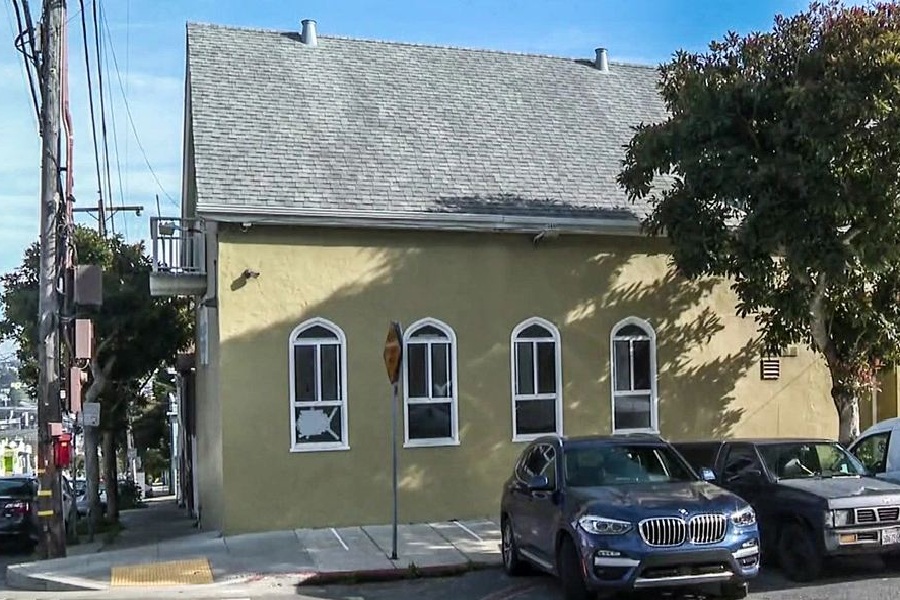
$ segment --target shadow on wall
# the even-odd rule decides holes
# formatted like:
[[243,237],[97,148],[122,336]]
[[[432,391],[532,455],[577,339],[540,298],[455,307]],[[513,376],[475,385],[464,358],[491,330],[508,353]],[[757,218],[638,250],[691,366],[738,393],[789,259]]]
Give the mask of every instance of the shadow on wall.
[[[221,317],[236,320],[222,328],[234,332],[223,339],[223,399],[226,480],[240,472],[240,492],[228,496],[240,513],[257,514],[258,489],[276,487],[272,497],[289,497],[313,481],[329,481],[330,495],[319,498],[314,490],[301,512],[312,520],[343,512],[337,504],[357,505],[360,486],[372,491],[366,501],[375,517],[357,514],[356,522],[389,522],[390,493],[389,390],[381,355],[389,320],[398,319],[406,326],[418,318],[436,317],[456,328],[458,340],[459,447],[401,449],[402,520],[414,521],[443,507],[466,507],[440,518],[493,517],[502,481],[523,444],[511,443],[510,332],[523,319],[538,315],[554,322],[561,332],[566,434],[608,433],[611,427],[609,345],[611,327],[625,316],[647,318],[657,332],[661,430],[673,439],[696,434],[726,436],[740,419],[741,411],[731,407],[735,385],[755,360],[752,343],[727,356],[700,363],[695,353],[723,328],[720,317],[703,305],[715,286],[714,281],[690,282],[669,272],[663,241],[642,239],[559,238],[534,247],[531,236],[371,232],[364,235],[343,231],[303,231],[260,227],[256,234],[233,234],[227,242],[241,246],[220,255],[221,281],[235,281],[246,267],[257,269],[262,276],[223,294]],[[313,316],[333,320],[348,337],[350,468],[345,452],[289,454],[288,336],[294,327]],[[302,524],[288,506],[271,510],[269,527]],[[333,474],[349,468],[353,476],[337,478]],[[347,248],[358,239],[368,248]],[[261,443],[259,431],[269,433]]]
[[[606,295],[606,302],[627,311],[627,307],[639,307],[653,316],[650,320],[656,331],[659,381],[658,386],[660,431],[667,438],[678,439],[727,437],[742,418],[743,408],[733,408],[735,384],[757,363],[761,347],[758,336],[745,341],[741,347],[731,349],[726,355],[717,355],[706,348],[714,336],[724,330],[723,318],[705,301],[723,284],[717,280],[689,281],[670,268],[663,279],[648,284],[637,283],[612,291]],[[721,307],[732,311],[733,307]]]

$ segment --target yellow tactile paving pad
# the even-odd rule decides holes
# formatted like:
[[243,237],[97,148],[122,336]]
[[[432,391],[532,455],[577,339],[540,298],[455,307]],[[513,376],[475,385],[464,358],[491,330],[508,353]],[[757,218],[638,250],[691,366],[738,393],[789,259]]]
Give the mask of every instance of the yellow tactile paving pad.
[[112,567],[111,578],[111,586],[154,586],[204,584],[213,583],[213,578],[209,563],[206,558],[182,560]]

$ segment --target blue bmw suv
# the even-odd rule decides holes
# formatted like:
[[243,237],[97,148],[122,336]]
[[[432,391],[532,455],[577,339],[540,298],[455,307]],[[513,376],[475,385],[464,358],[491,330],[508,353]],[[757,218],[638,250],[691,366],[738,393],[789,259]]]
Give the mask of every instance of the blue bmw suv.
[[576,600],[638,589],[680,588],[732,599],[747,597],[749,580],[758,574],[760,560],[759,537],[754,510],[740,498],[708,482],[713,473],[698,475],[669,443],[654,435],[622,435],[605,437],[564,438],[552,436],[536,439],[523,451],[504,486],[501,503],[502,555],[505,572],[516,576],[531,566],[560,577],[566,599]]

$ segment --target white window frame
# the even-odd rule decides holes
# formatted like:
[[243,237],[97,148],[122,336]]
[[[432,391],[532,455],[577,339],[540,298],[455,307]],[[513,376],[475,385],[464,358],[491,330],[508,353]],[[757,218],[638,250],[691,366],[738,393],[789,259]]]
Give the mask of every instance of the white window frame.
[[[342,329],[327,319],[317,317],[305,321],[293,329],[289,337],[288,344],[289,383],[291,438],[290,452],[305,452],[349,450],[347,372],[347,344],[346,337]],[[339,344],[340,386],[340,399],[336,401],[297,401],[296,396],[296,380],[295,347],[303,345],[312,345],[316,347],[316,367],[317,371],[322,367],[319,358],[322,344],[335,344],[335,338],[309,338],[297,341],[297,336],[304,331],[317,326],[327,329],[335,335]],[[297,442],[297,429],[296,408],[309,406],[325,407],[340,406],[342,435],[340,442],[311,442],[307,443]],[[321,390],[317,396],[321,398]]]
[[[454,329],[439,319],[428,317],[413,322],[403,333],[403,347],[402,376],[404,395],[403,417],[404,425],[404,448],[456,446],[460,444],[459,439],[458,416],[457,339]],[[410,339],[418,330],[428,326],[434,327],[446,335],[450,345],[449,353],[451,362],[450,376],[451,394],[449,398],[411,398],[409,394],[409,372],[408,368],[409,344],[423,343]],[[409,439],[409,406],[417,404],[447,404],[451,404],[451,437],[445,438]],[[431,358],[430,343],[426,355],[426,378],[427,388],[431,391]]]
[[[639,433],[659,433],[658,420],[657,369],[657,350],[655,329],[645,320],[632,316],[619,321],[612,329],[610,335],[610,347],[609,359],[611,394],[611,414],[612,432],[616,434]],[[645,396],[648,390],[632,391],[616,391],[615,340],[648,340],[650,344],[650,428],[617,428],[615,420],[616,397]],[[617,332],[623,328],[633,325],[644,330],[645,336],[618,336]],[[633,353],[632,351],[631,373],[633,379]]]
[[[511,412],[512,422],[512,442],[529,442],[543,436],[556,434],[562,437],[563,431],[563,401],[561,340],[558,328],[551,321],[535,316],[520,322],[512,331],[510,338]],[[531,394],[517,394],[517,372],[518,364],[516,358],[518,335],[533,324],[545,329],[550,333],[550,337],[530,340],[534,343],[541,341],[554,341],[556,368],[555,394],[541,394],[537,392],[537,357],[536,348],[533,354],[533,361],[535,393]],[[516,430],[516,403],[532,400],[556,399],[556,431],[537,434],[519,434]]]

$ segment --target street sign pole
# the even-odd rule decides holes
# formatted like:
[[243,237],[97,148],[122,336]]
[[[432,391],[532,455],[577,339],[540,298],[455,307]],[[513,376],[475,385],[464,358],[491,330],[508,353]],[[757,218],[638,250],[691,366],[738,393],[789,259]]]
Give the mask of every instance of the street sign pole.
[[393,391],[392,404],[392,481],[393,503],[392,538],[392,552],[391,559],[395,561],[398,557],[397,553],[398,549],[398,464],[397,441],[398,386],[397,381],[392,384]]
[[395,561],[398,557],[398,464],[397,441],[397,417],[399,400],[398,395],[400,369],[402,362],[402,332],[399,322],[391,321],[383,353],[385,364],[389,379],[392,385],[392,414],[391,433],[392,461],[392,493],[393,507],[392,530],[392,550],[391,559]]

